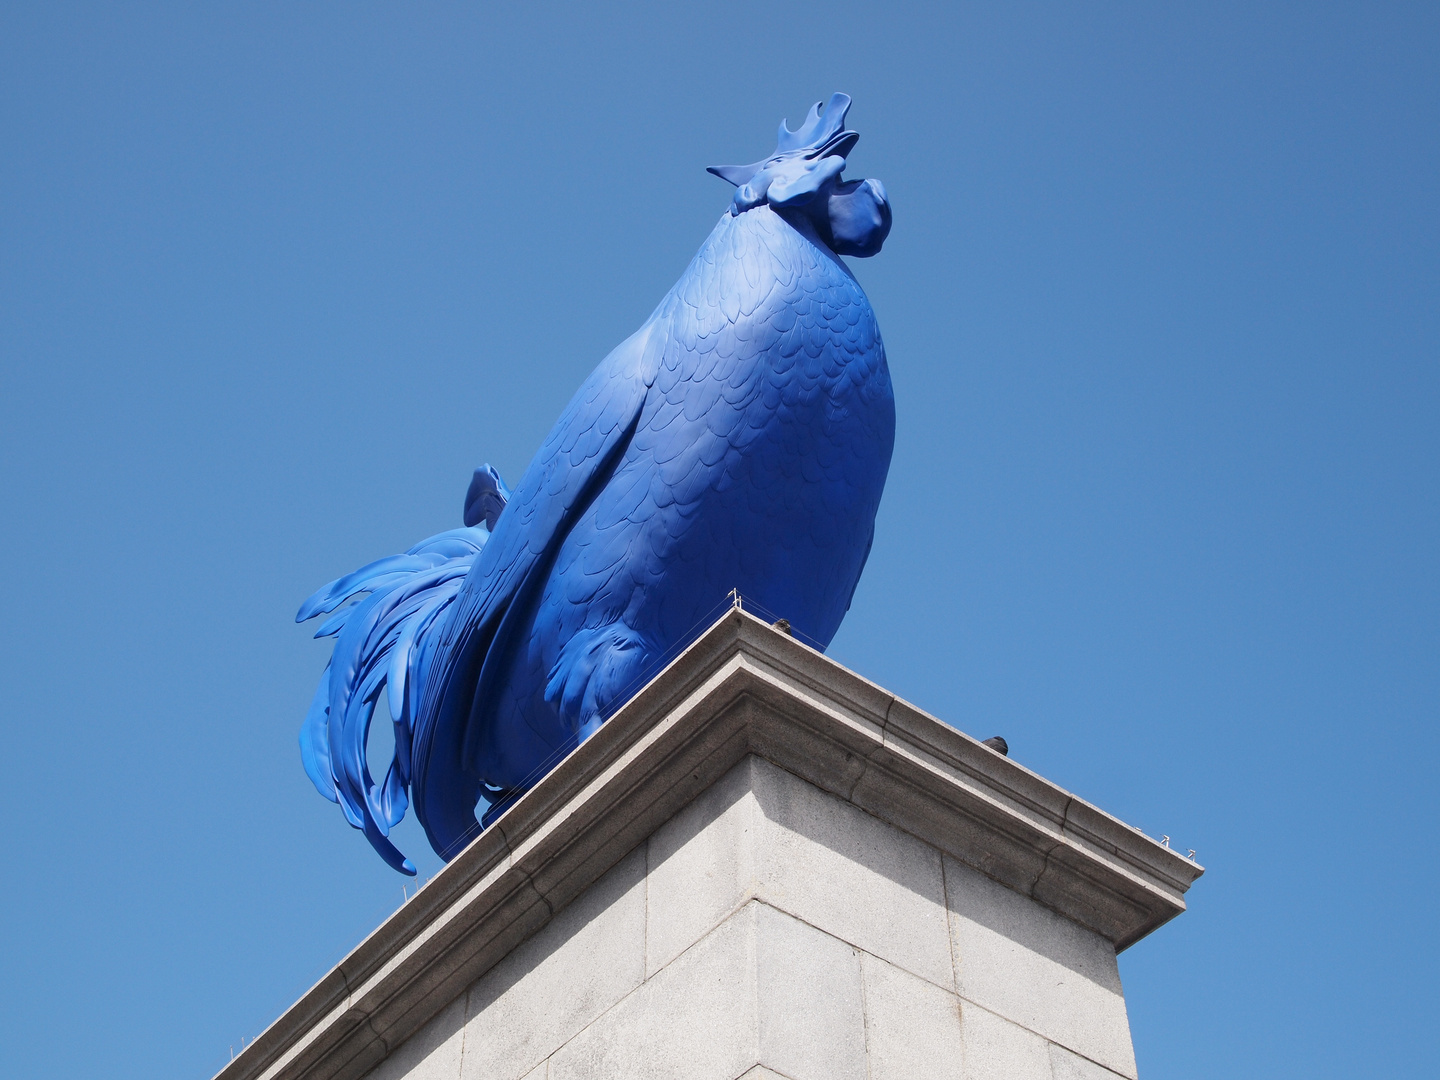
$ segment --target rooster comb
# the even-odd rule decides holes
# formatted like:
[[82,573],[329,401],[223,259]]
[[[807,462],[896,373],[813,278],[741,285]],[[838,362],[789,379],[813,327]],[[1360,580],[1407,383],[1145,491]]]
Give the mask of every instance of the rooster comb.
[[844,131],[845,120],[852,99],[844,93],[834,93],[828,103],[817,102],[812,106],[806,119],[797,131],[791,132],[786,121],[780,122],[777,140],[776,154],[805,149],[819,149]]
[[846,94],[837,92],[826,102],[815,102],[805,120],[797,130],[791,131],[786,120],[782,120],[779,126],[776,150],[766,160],[743,166],[712,166],[706,170],[739,187],[748,183],[773,159],[782,156],[801,154],[808,158],[835,155],[845,158],[859,139],[858,133],[845,129],[845,121],[852,99]]

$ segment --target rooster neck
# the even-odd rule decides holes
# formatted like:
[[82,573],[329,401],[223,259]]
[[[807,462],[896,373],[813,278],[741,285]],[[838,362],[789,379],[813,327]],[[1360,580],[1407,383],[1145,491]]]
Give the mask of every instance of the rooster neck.
[[692,326],[703,336],[719,331],[725,323],[747,322],[761,308],[768,309],[777,303],[794,306],[801,297],[830,292],[869,311],[869,300],[846,264],[810,230],[810,235],[765,205],[735,216],[724,215],[693,258],[689,266],[649,319],[668,323],[672,332],[686,333],[681,327]]
[[812,223],[804,215],[779,213],[765,204],[738,215],[725,214],[702,246],[696,258],[711,261],[728,258],[747,262],[753,260],[771,263],[774,271],[812,272],[816,263],[832,265],[853,282],[854,276],[849,267],[818,235]]

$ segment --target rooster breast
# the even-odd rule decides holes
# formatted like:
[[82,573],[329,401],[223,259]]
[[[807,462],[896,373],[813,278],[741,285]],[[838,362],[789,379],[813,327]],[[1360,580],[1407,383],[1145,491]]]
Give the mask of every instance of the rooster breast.
[[868,299],[842,262],[765,205],[735,216],[726,214],[651,319],[651,334],[662,335],[663,352],[624,455],[555,551],[534,602],[532,630],[485,702],[477,701],[467,756],[489,784],[504,789],[521,787],[540,761],[571,747],[631,694],[667,653],[714,618],[732,588],[789,621],[796,631],[825,647],[839,628],[868,553],[894,437],[894,405],[883,345]]

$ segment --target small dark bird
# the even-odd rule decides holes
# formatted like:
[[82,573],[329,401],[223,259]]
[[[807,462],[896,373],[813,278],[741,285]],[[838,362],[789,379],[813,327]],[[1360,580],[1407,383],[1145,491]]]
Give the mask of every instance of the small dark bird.
[[1008,743],[1003,737],[998,735],[984,740],[982,744],[994,750],[1004,756],[1008,756]]
[[780,618],[771,624],[772,628],[787,635],[792,635],[791,625],[788,619]]

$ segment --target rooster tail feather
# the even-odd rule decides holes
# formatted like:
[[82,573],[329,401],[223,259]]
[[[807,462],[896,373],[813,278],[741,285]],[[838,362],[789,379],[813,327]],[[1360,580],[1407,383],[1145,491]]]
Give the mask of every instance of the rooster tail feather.
[[[386,863],[411,876],[416,868],[390,841],[389,834],[408,810],[412,760],[412,728],[428,646],[427,635],[458,594],[465,577],[490,534],[485,524],[437,534],[401,554],[377,560],[326,585],[308,598],[297,613],[297,623],[334,612],[315,635],[336,637],[331,659],[324,670],[300,734],[301,757],[307,774],[321,795],[339,804],[351,826],[361,830]],[[394,728],[394,751],[379,784],[374,782],[367,744],[375,708],[384,693]],[[494,521],[509,494],[493,468],[478,470],[467,505],[467,519],[481,503],[486,512],[477,516],[488,524]]]
[[301,731],[300,740],[302,762],[306,772],[320,794],[333,802],[339,802],[331,769],[327,728],[329,704],[330,666],[328,662],[321,677]]

